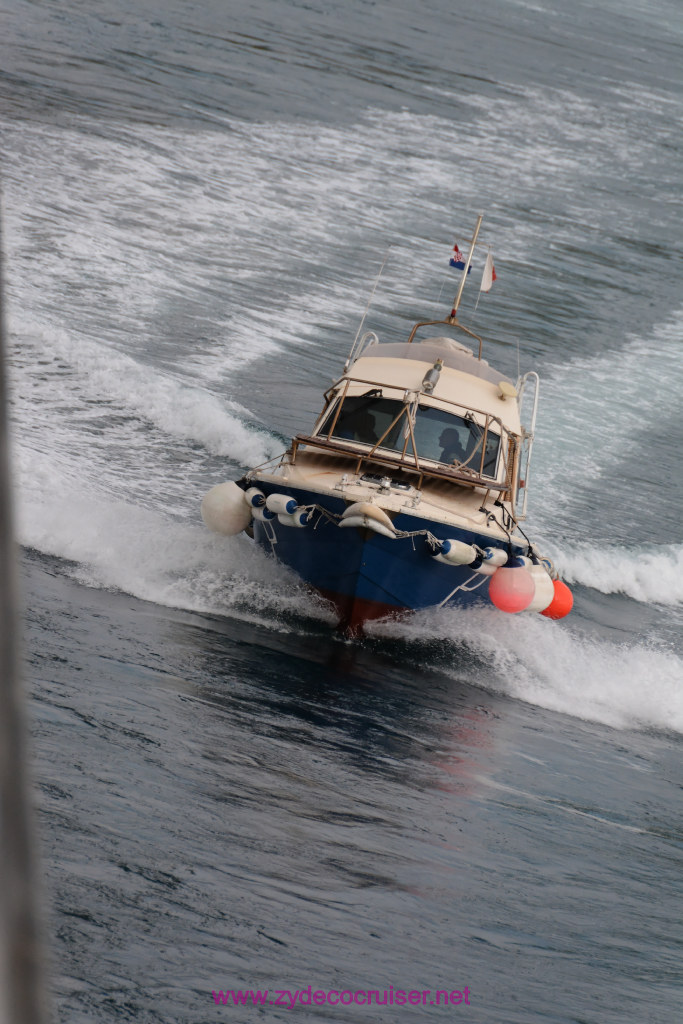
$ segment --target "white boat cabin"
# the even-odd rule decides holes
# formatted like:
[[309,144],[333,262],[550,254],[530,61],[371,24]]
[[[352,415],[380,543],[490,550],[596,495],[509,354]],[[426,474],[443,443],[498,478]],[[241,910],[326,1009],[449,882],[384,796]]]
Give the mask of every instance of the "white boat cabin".
[[448,477],[456,483],[493,490],[509,498],[515,493],[523,435],[517,387],[457,339],[440,336],[414,342],[417,324],[406,343],[380,343],[373,331],[362,337],[356,358],[351,358],[343,375],[325,395],[326,404],[311,435],[299,435],[295,440],[292,454],[295,461],[297,450],[316,448],[356,457],[356,472],[373,464],[419,475],[418,488],[425,477]]

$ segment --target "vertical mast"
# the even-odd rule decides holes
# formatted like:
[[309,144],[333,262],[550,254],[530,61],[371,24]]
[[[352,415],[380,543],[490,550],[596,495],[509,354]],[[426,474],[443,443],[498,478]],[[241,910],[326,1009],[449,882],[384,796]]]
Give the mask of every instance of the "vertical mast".
[[483,214],[479,214],[471,241],[466,263],[449,318],[451,321],[455,321],[457,317],[457,311],[460,303],[466,280],[469,271],[474,250],[483,218]]

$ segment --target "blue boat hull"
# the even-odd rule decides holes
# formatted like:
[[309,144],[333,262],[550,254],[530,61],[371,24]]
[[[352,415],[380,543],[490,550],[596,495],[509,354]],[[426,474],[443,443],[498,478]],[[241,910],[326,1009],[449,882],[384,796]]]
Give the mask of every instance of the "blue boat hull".
[[[295,571],[306,582],[334,604],[340,617],[340,627],[347,632],[359,631],[365,621],[404,611],[443,605],[465,606],[488,600],[488,577],[465,566],[445,564],[434,559],[435,550],[424,535],[427,530],[438,540],[455,539],[484,547],[497,546],[507,550],[507,545],[490,540],[485,534],[461,529],[401,513],[392,522],[400,532],[423,532],[419,536],[390,538],[363,527],[340,528],[335,521],[315,510],[304,528],[283,525],[277,518],[264,522],[254,520],[254,540]],[[287,488],[287,492],[302,506],[319,505],[339,518],[348,505],[343,499]],[[260,489],[266,494],[271,490],[259,482]]]

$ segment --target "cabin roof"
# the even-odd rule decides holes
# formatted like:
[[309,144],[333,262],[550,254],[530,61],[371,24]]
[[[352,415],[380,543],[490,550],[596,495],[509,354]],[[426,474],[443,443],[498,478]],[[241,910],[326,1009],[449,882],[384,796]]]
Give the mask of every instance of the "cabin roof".
[[[405,346],[368,346],[360,359],[353,364],[335,387],[345,384],[344,391],[348,396],[364,395],[370,387],[380,387],[385,396],[401,399],[406,392],[414,392],[420,396],[420,404],[444,409],[458,416],[469,410],[479,422],[486,413],[500,419],[504,427],[516,434],[520,433],[520,414],[518,400],[503,400],[499,385],[502,378],[488,367],[489,373],[486,378],[471,373],[471,365],[481,367],[479,360],[472,359],[466,370],[453,369],[445,364],[432,393],[423,392],[421,387],[424,376],[433,364],[427,361],[401,358],[395,354],[385,358],[377,358],[378,348],[401,348]],[[388,392],[393,390],[395,394],[391,397]]]
[[477,358],[471,349],[454,339],[443,336],[438,336],[410,343],[371,343],[364,348],[358,358],[381,358],[404,359],[432,363],[439,359],[443,360],[444,366],[481,378],[495,384],[504,381],[514,384],[512,380],[491,366],[486,360]]

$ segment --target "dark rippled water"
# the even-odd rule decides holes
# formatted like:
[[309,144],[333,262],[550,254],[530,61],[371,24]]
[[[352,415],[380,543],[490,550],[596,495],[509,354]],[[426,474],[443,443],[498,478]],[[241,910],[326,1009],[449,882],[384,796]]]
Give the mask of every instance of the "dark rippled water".
[[[597,8],[579,2],[496,0],[479,11],[434,0],[413,8],[388,2],[126,3],[69,5],[6,0],[0,59],[2,154],[18,518],[23,554],[27,671],[42,841],[54,1016],[59,1022],[278,1020],[411,1022],[430,1018],[525,1024],[678,1022],[681,1018],[681,746],[683,699],[681,243],[682,11],[669,0],[608,0]],[[347,645],[333,634],[328,611],[242,537],[223,541],[205,533],[197,508],[207,488],[280,451],[289,434],[312,423],[323,391],[344,360],[381,260],[391,252],[374,308],[387,334],[422,314],[441,314],[454,285],[446,265],[454,234],[465,236],[481,208],[499,276],[492,293],[464,311],[489,341],[485,355],[506,374],[538,368],[543,385],[528,528],[574,588],[576,609],[562,624],[489,610],[425,612]],[[276,1006],[276,991],[307,991],[430,991],[417,1004]],[[267,990],[264,1005],[217,1005],[211,991]],[[434,992],[466,991],[469,1004],[432,1006]]]

